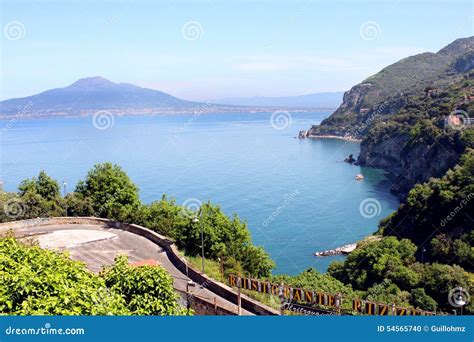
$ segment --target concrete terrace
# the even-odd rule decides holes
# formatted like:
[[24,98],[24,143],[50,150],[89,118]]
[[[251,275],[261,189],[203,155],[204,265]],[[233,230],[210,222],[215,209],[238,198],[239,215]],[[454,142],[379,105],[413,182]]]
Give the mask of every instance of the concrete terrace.
[[[89,270],[98,273],[104,266],[113,264],[116,255],[127,254],[130,262],[135,263],[152,260],[166,269],[173,278],[175,290],[185,297],[187,283],[189,279],[186,275],[175,267],[164,249],[146,238],[124,230],[89,224],[54,224],[50,225],[40,225],[32,227],[21,227],[13,230],[15,236],[22,239],[31,237],[37,240],[42,248],[68,250],[72,259],[84,262]],[[238,310],[237,305],[214,293],[204,286],[197,284],[189,289],[189,294],[205,300],[237,315]],[[253,315],[248,311],[242,309],[242,315]]]

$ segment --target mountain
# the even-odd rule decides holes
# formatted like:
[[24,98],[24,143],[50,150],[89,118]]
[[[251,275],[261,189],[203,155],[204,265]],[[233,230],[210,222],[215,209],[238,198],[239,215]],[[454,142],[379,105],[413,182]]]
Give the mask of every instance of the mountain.
[[323,93],[317,93],[298,96],[276,97],[265,97],[261,96],[251,97],[239,97],[218,99],[209,101],[210,103],[227,105],[248,106],[265,106],[291,108],[337,108],[342,102],[343,92],[327,92]]
[[442,177],[447,170],[455,166],[467,149],[474,147],[472,140],[472,126],[465,125],[464,129],[454,129],[445,123],[450,114],[456,111],[462,116],[462,120],[467,123],[473,110],[474,90],[474,36],[457,40],[435,53],[425,53],[409,57],[387,67],[346,92],[341,106],[318,126],[313,126],[305,135],[309,137],[331,135],[361,139],[361,151],[357,160],[357,164],[385,169],[391,178],[391,190],[404,199],[415,184],[427,182],[431,177]]
[[0,102],[0,115],[25,115],[32,114],[80,115],[99,110],[104,110],[128,112],[151,112],[155,110],[192,108],[204,104],[186,101],[160,91],[140,87],[126,83],[115,83],[99,76],[81,79],[66,87],[49,90],[36,95],[20,98],[11,99]]
[[343,103],[331,116],[321,122],[320,126],[313,126],[308,132],[308,136],[326,135],[349,136],[356,138],[363,138],[371,122],[377,117],[389,116],[394,114],[407,103],[408,97],[421,91],[428,86],[442,85],[443,79],[447,76],[462,72],[472,68],[474,47],[474,36],[457,40],[435,53],[428,52],[405,58],[383,69],[378,73],[357,84],[344,94]]

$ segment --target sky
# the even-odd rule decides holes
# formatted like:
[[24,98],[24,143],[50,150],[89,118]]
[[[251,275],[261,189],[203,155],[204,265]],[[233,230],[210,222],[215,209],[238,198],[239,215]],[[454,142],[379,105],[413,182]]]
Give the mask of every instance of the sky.
[[160,90],[188,100],[204,100],[228,97],[266,96],[288,96],[331,91],[344,91],[388,65],[410,55],[427,51],[435,52],[455,39],[474,35],[474,6],[472,1],[400,1],[143,1],[43,1],[1,0],[1,71],[0,100],[31,95],[48,89],[66,86],[81,78],[99,75],[115,82],[125,82]]

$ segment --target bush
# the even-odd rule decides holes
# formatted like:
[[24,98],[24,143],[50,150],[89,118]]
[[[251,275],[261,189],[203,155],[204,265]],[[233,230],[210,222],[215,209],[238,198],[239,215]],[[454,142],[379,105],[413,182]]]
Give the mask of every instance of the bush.
[[115,259],[114,265],[105,269],[103,275],[106,285],[113,291],[121,295],[126,303],[126,307],[132,314],[141,315],[182,315],[187,312],[177,304],[178,297],[173,288],[173,280],[169,274],[160,266],[147,266],[133,267],[128,264],[128,260],[126,256],[120,256]]
[[0,239],[0,278],[2,282],[0,289],[0,313],[12,315],[180,315],[188,313],[177,304],[178,297],[174,291],[172,279],[163,268],[153,266],[129,267],[126,256],[117,258],[116,263],[105,270],[101,275],[97,275],[86,269],[83,263],[71,260],[67,254],[43,249],[33,244],[22,244],[12,237]]
[[0,242],[0,279],[2,279],[2,286],[0,286],[0,313],[12,315],[112,315],[129,314],[124,301],[119,295],[107,289],[104,280],[87,270],[83,263],[72,261],[67,254],[42,249],[34,245],[25,245],[12,238],[2,238]]
[[271,281],[275,283],[282,283],[295,287],[307,289],[312,289],[332,294],[340,293],[344,296],[353,297],[354,293],[351,287],[326,274],[322,274],[313,268],[308,268],[308,269],[295,276],[283,275],[271,276]]

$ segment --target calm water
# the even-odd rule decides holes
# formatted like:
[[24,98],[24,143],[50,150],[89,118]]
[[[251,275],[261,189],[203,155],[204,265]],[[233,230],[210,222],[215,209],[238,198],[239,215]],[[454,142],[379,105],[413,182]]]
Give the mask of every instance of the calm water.
[[[341,257],[317,258],[312,256],[313,252],[331,248],[355,241],[375,231],[378,221],[396,208],[398,200],[389,193],[385,178],[380,171],[351,165],[341,162],[350,152],[357,156],[359,144],[335,140],[299,140],[294,138],[298,131],[322,120],[330,113],[292,113],[292,124],[285,129],[278,130],[272,127],[269,114],[234,114],[195,116],[190,115],[145,117],[115,117],[113,125],[105,130],[95,128],[91,118],[59,119],[1,122],[1,178],[7,191],[14,191],[22,179],[34,176],[42,169],[59,181],[66,180],[68,191],[73,189],[75,185],[95,163],[109,161],[120,164],[139,187],[142,200],[148,203],[165,193],[176,198],[178,203],[210,200],[221,205],[227,214],[236,213],[247,221],[255,243],[264,246],[277,263],[276,273],[296,274],[311,265],[324,272],[329,262]],[[367,198],[376,198],[380,204],[381,214],[368,219],[359,213],[360,202]],[[354,175],[361,172],[366,178],[362,181],[354,181]]]

